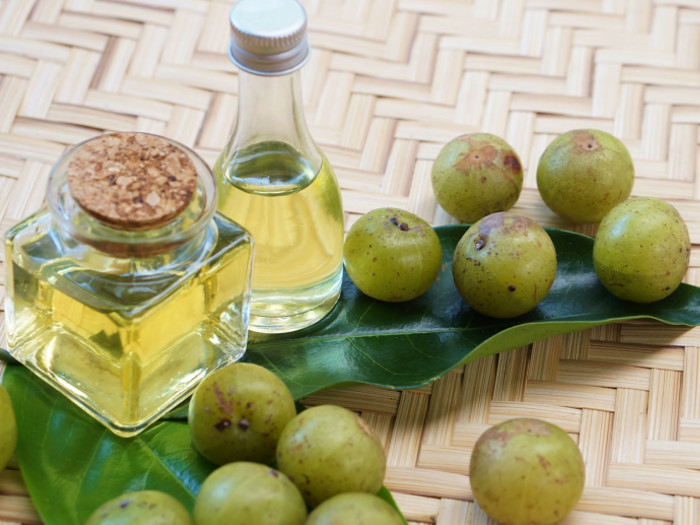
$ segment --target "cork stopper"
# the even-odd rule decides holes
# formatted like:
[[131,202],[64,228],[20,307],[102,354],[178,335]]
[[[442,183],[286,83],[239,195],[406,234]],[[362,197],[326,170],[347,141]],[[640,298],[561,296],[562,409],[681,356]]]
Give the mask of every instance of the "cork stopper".
[[66,174],[71,195],[85,212],[116,229],[129,230],[153,229],[163,225],[183,211],[191,200],[196,188],[197,176],[196,168],[188,154],[164,138],[152,134],[133,132],[125,132],[101,135],[85,143],[78,149],[68,165]]

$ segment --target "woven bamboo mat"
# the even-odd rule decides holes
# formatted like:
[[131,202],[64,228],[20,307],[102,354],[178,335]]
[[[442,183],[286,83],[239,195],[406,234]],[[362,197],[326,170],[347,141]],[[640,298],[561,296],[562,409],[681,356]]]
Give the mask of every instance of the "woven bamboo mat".
[[[538,156],[557,134],[577,127],[594,127],[614,133],[628,145],[638,173],[633,194],[663,197],[675,205],[686,219],[694,245],[687,281],[700,286],[700,0],[302,0],[308,11],[313,58],[303,71],[305,103],[313,134],[334,165],[343,189],[347,224],[374,207],[390,205],[412,210],[435,225],[453,222],[436,204],[429,181],[431,164],[443,143],[462,133],[485,131],[501,135],[516,148],[526,169],[525,188],[516,208],[544,224],[595,234],[595,227],[573,227],[555,217],[541,202],[534,180]],[[650,322],[634,322],[555,337],[456,369],[426,388],[401,392],[365,386],[327,391],[307,400],[309,404],[332,402],[360,411],[386,442],[389,466],[386,481],[410,523],[489,524],[469,492],[468,461],[476,437],[490,425],[513,416],[538,416],[559,424],[577,440],[586,461],[587,483],[582,499],[565,524],[655,525],[700,523],[700,329],[681,329]],[[0,0],[0,234],[41,205],[49,168],[66,146],[106,130],[141,130],[162,134],[192,145],[211,163],[223,146],[234,120],[237,91],[236,72],[227,57],[227,13],[234,0]],[[14,463],[0,475],[0,525],[40,522]],[[0,305],[4,295],[0,271]]]

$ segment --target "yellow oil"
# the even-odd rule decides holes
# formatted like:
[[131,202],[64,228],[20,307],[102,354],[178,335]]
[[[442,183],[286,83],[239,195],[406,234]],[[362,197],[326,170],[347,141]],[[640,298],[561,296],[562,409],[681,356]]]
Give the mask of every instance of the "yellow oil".
[[219,211],[247,229],[254,237],[255,247],[249,329],[260,332],[287,332],[308,326],[323,318],[333,307],[339,296],[342,277],[342,258],[344,223],[340,191],[334,172],[325,158],[317,171],[290,146],[279,142],[262,142],[237,153],[234,163],[221,157],[214,167],[219,191]]
[[140,259],[117,259],[93,251],[89,268],[66,254],[67,250],[50,226],[50,215],[45,213],[28,219],[11,230],[6,240],[8,274],[7,313],[8,345],[13,356],[57,388],[119,435],[128,436],[137,433],[185,398],[208,371],[240,358],[245,350],[247,317],[246,305],[250,273],[250,243],[241,237],[241,230],[226,219],[215,218],[216,228],[207,228],[202,245],[210,247],[185,264],[177,261],[178,252]]

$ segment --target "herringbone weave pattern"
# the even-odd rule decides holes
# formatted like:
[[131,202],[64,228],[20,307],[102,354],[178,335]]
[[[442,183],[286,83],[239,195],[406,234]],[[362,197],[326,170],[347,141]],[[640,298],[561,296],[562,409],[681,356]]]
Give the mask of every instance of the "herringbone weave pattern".
[[[308,12],[313,58],[303,71],[305,104],[313,134],[334,165],[343,189],[347,224],[371,208],[389,205],[409,209],[436,225],[454,222],[435,203],[430,184],[430,168],[442,144],[458,135],[482,130],[500,135],[516,148],[526,169],[525,188],[516,208],[546,225],[575,229],[545,208],[535,186],[535,169],[540,154],[555,135],[573,128],[593,127],[609,131],[626,142],[638,170],[634,194],[663,197],[676,206],[688,224],[694,245],[687,282],[700,285],[700,0],[301,0]],[[640,321],[552,338],[454,370],[427,388],[402,392],[362,386],[328,391],[307,400],[310,405],[330,401],[360,411],[385,440],[389,464],[386,482],[410,522],[444,525],[490,522],[473,501],[468,478],[469,455],[477,436],[491,424],[513,416],[538,416],[559,424],[577,440],[586,460],[587,484],[584,495],[565,524],[691,525],[700,523],[700,332]],[[106,130],[139,130],[163,134],[195,147],[211,163],[229,135],[236,111],[237,75],[227,56],[229,0],[0,0],[0,234],[41,205],[49,168],[67,146]],[[0,475],[0,524],[40,523],[14,464]],[[594,235],[595,226],[574,228]],[[0,271],[0,304],[4,298]]]

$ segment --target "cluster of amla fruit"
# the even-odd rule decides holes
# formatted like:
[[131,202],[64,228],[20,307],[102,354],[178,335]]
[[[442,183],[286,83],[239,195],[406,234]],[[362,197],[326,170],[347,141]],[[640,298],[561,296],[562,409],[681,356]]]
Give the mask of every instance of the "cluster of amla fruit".
[[[671,294],[681,283],[687,271],[690,251],[688,230],[679,212],[665,200],[651,197],[630,197],[635,177],[633,161],[625,145],[610,133],[594,129],[578,129],[561,134],[552,141],[541,155],[537,169],[537,187],[544,203],[564,220],[572,224],[600,223],[594,242],[593,263],[600,282],[619,299],[636,302],[655,302]],[[487,133],[475,133],[458,137],[448,142],[440,151],[432,167],[431,180],[436,199],[443,209],[458,220],[470,225],[453,253],[452,276],[460,295],[475,311],[495,318],[511,318],[527,313],[545,299],[556,279],[557,253],[548,233],[536,220],[511,210],[518,200],[523,186],[523,173],[520,158],[513,148],[501,138]],[[410,212],[394,208],[380,208],[363,215],[350,227],[344,248],[345,268],[350,278],[362,292],[378,300],[396,302],[414,299],[427,291],[438,276],[442,262],[442,252],[439,239],[428,223]]]

